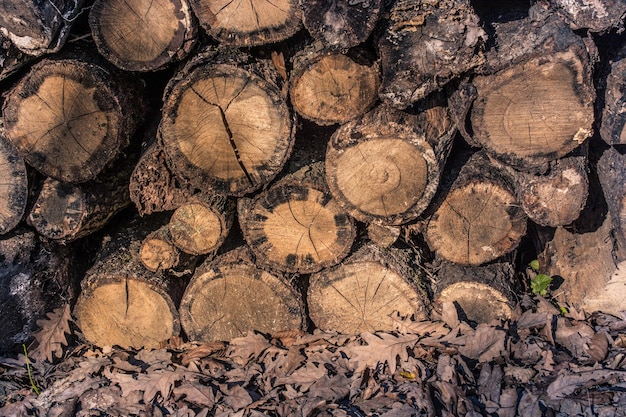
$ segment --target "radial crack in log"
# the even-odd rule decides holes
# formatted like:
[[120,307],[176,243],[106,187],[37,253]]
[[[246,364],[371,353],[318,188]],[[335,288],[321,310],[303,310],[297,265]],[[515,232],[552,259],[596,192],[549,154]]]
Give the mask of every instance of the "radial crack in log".
[[231,65],[220,64],[197,67],[173,86],[166,99],[160,130],[162,144],[174,172],[190,182],[195,187],[206,192],[212,187],[216,192],[239,196],[255,190],[273,178],[282,168],[291,151],[292,141],[292,119],[288,108],[278,88],[253,73]]

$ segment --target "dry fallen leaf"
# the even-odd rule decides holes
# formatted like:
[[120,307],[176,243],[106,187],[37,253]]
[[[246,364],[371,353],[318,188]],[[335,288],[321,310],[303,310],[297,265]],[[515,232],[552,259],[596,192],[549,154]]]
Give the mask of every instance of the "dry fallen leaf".
[[367,368],[374,368],[380,363],[387,363],[391,373],[395,372],[399,357],[401,361],[407,361],[409,356],[408,349],[412,349],[419,340],[419,337],[414,335],[396,335],[389,333],[378,333],[374,334],[365,332],[361,334],[361,338],[368,344],[364,345],[353,345],[345,351],[351,362],[356,363],[356,371],[359,372]]
[[69,303],[64,306],[58,308],[47,314],[47,318],[36,322],[42,328],[33,334],[37,342],[37,346],[29,354],[30,357],[39,360],[45,360],[52,362],[54,358],[60,358],[63,353],[63,347],[68,345],[66,334],[71,334],[70,323],[72,320]]

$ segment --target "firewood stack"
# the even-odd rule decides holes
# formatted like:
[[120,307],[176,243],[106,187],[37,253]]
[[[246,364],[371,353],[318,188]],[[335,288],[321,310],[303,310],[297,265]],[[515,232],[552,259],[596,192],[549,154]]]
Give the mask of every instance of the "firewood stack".
[[[626,5],[620,0],[603,0],[591,3],[542,0],[494,6],[489,2],[464,0],[329,1],[99,0],[31,3],[4,1],[0,7],[0,85],[2,92],[0,135],[0,248],[14,243],[16,230],[34,230],[45,247],[87,262],[73,312],[86,340],[97,345],[157,347],[180,332],[195,341],[227,340],[257,329],[267,333],[314,327],[351,333],[391,329],[394,314],[421,319],[440,314],[442,303],[451,301],[470,321],[483,322],[508,318],[525,287],[520,274],[528,261],[538,256],[542,272],[559,278],[558,300],[580,308],[617,314],[623,309],[626,188],[626,42],[623,34]],[[0,276],[12,279],[29,268],[3,257]],[[88,245],[97,253],[79,252]]]

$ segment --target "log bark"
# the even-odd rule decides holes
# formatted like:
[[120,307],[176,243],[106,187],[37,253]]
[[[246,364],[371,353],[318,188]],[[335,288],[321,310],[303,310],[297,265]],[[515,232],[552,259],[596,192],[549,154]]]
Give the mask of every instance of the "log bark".
[[355,120],[340,127],[333,135],[328,145],[325,162],[327,181],[332,194],[343,208],[352,216],[364,222],[391,225],[398,225],[417,218],[426,208],[437,190],[440,176],[451,146],[455,130],[445,107],[434,103],[429,103],[427,107],[413,115],[382,106]]
[[367,224],[367,236],[373,243],[382,248],[387,248],[393,245],[398,239],[402,231],[402,228],[398,226],[392,226],[380,225],[373,223]]
[[372,107],[378,98],[378,91],[380,84],[380,72],[377,64],[367,59],[356,60],[349,56],[339,53],[325,52],[320,44],[315,44],[298,53],[293,60],[293,68],[290,78],[290,98],[295,111],[303,117],[321,125],[342,124],[363,114]]
[[626,248],[626,184],[623,182],[626,177],[626,157],[616,149],[611,147],[604,151],[597,164],[597,173],[602,189],[611,217],[613,233],[614,238],[619,242],[622,247]]
[[609,145],[626,144],[626,81],[626,49],[625,47],[610,65],[610,72],[606,80],[605,101],[601,119],[600,134],[603,140]]
[[58,52],[64,45],[74,22],[82,10],[83,0],[63,0],[26,2],[17,0],[10,0],[0,3],[0,33],[11,40],[14,45],[25,53],[38,56],[48,53]]
[[600,225],[586,225],[579,219],[580,226],[587,226],[587,230],[579,231],[573,228],[557,227],[553,238],[544,249],[540,263],[546,266],[541,271],[553,277],[552,293],[559,304],[572,306],[590,313],[598,311],[619,316],[626,308],[624,304],[626,283],[626,264],[623,249],[617,245],[612,235],[612,217],[610,212],[605,215],[600,211],[596,211],[590,222],[595,223],[600,222]]
[[286,330],[303,330],[305,320],[303,302],[298,294],[282,275],[268,272],[257,267],[244,246],[221,255],[212,261],[206,261],[196,271],[185,292],[180,305],[181,320],[184,331],[192,341],[206,342],[215,341],[229,341],[234,338],[245,336],[248,331],[256,330],[261,332],[274,333]]
[[182,295],[184,288],[184,282],[180,280],[172,280],[162,273],[153,273],[145,269],[140,260],[139,253],[142,241],[154,229],[148,218],[140,221],[136,218],[124,225],[124,229],[106,237],[94,264],[87,272],[81,284],[81,293],[74,308],[73,314],[86,340],[100,347],[116,345],[127,348],[159,348],[170,338],[180,334],[180,320],[176,306]]
[[23,159],[19,156],[17,151],[10,141],[6,137],[0,120],[0,235],[7,233],[16,227],[23,218],[26,208],[29,191],[29,182],[25,163]]
[[378,43],[378,47],[381,58],[383,80],[380,95],[384,101],[398,108],[404,108],[436,91],[453,79],[483,63],[484,58],[480,48],[487,36],[480,26],[479,19],[468,0],[457,1],[445,0],[426,2],[417,2],[410,0],[399,0],[394,3],[390,13],[385,33]]
[[344,50],[358,45],[366,41],[375,28],[383,9],[383,0],[354,1],[348,0],[310,0],[301,2],[302,10],[302,19],[304,26],[313,38],[322,42],[326,47],[337,50]]
[[352,220],[340,207],[332,197],[325,182],[323,164],[315,163],[287,176],[254,198],[243,198],[238,201],[238,219],[244,237],[255,256],[257,263],[279,271],[309,273],[337,264],[349,253],[356,235],[356,228]]
[[186,182],[173,173],[166,162],[167,158],[161,145],[157,141],[152,141],[143,152],[130,177],[129,189],[130,197],[141,216],[161,212],[175,210],[194,194],[194,189]]
[[165,94],[162,120],[159,129],[160,138],[170,166],[175,173],[203,192],[212,189],[217,193],[240,196],[258,189],[271,180],[283,167],[290,154],[293,143],[293,118],[277,84],[280,76],[266,63],[244,63],[249,57],[244,55],[218,56],[211,52],[200,56],[173,78]]
[[434,313],[443,314],[443,304],[450,302],[455,305],[459,317],[476,323],[490,323],[496,320],[505,320],[511,317],[512,309],[518,301],[519,286],[515,282],[515,271],[511,262],[506,261],[496,262],[481,266],[464,266],[440,259],[437,269],[436,277],[433,281],[432,288],[434,295],[433,307]]
[[297,32],[301,26],[301,11],[298,0],[253,0],[249,1],[239,0],[230,1],[216,0],[190,0],[191,6],[201,25],[209,35],[225,45],[236,47],[246,47],[277,42],[287,39]]
[[157,1],[145,0],[129,3],[122,0],[107,1],[95,0],[89,15],[89,23],[94,41],[100,54],[119,68],[129,71],[155,71],[163,68],[178,60],[185,58],[195,45],[197,38],[196,22],[192,15],[191,8],[187,0],[161,0]]
[[137,159],[136,154],[130,148],[127,154],[119,158],[93,180],[79,184],[72,184],[63,182],[50,178],[45,179],[30,211],[27,219],[28,223],[36,229],[39,234],[64,244],[89,235],[103,228],[112,217],[131,204],[129,195],[128,178]]
[[568,21],[573,30],[587,29],[591,32],[598,32],[603,33],[613,29],[623,30],[626,13],[626,3],[620,0],[597,0],[593,1],[585,0],[550,0],[551,6]]
[[307,296],[310,318],[318,329],[350,334],[357,334],[363,332],[388,331],[393,330],[393,318],[396,313],[404,317],[413,317],[417,320],[427,319],[429,303],[424,288],[424,276],[419,271],[420,254],[409,250],[395,248],[381,249],[371,244],[365,244],[356,252],[339,265],[319,272],[311,276]]
[[0,237],[0,315],[2,322],[0,329],[0,351],[3,355],[23,352],[22,344],[27,344],[32,338],[32,333],[38,329],[37,321],[45,317],[45,314],[77,297],[75,291],[79,276],[79,270],[69,248],[59,246],[41,239],[30,229],[19,227]]
[[479,265],[496,259],[514,250],[526,232],[527,220],[526,215],[516,200],[514,181],[507,172],[494,166],[484,152],[477,152],[465,163],[451,185],[442,188],[443,201],[437,200],[435,213],[427,220],[425,237],[429,247],[443,259],[463,265]]
[[21,68],[36,59],[36,57],[27,54],[21,51],[0,31],[0,81],[2,81],[13,74]]
[[27,163],[45,175],[64,182],[79,183],[94,179],[129,143],[132,135],[143,119],[144,107],[140,85],[133,82],[130,76],[117,76],[100,63],[74,59],[46,59],[33,66],[9,94],[3,106],[3,113],[7,135],[25,159]]
[[216,252],[222,244],[229,232],[233,222],[235,209],[234,201],[223,196],[217,195],[195,195],[175,210],[169,222],[169,230],[173,244],[184,252],[193,255],[204,255]]

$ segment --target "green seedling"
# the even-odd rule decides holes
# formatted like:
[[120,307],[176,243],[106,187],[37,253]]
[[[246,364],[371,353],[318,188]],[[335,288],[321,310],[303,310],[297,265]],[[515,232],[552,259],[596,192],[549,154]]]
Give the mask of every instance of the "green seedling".
[[545,274],[537,274],[531,281],[531,290],[534,295],[538,295],[545,296],[552,281],[552,277]]
[[25,344],[22,344],[25,357],[28,375],[31,386],[36,394],[39,396],[40,392],[33,379],[31,371],[30,362],[28,356],[27,349]]

